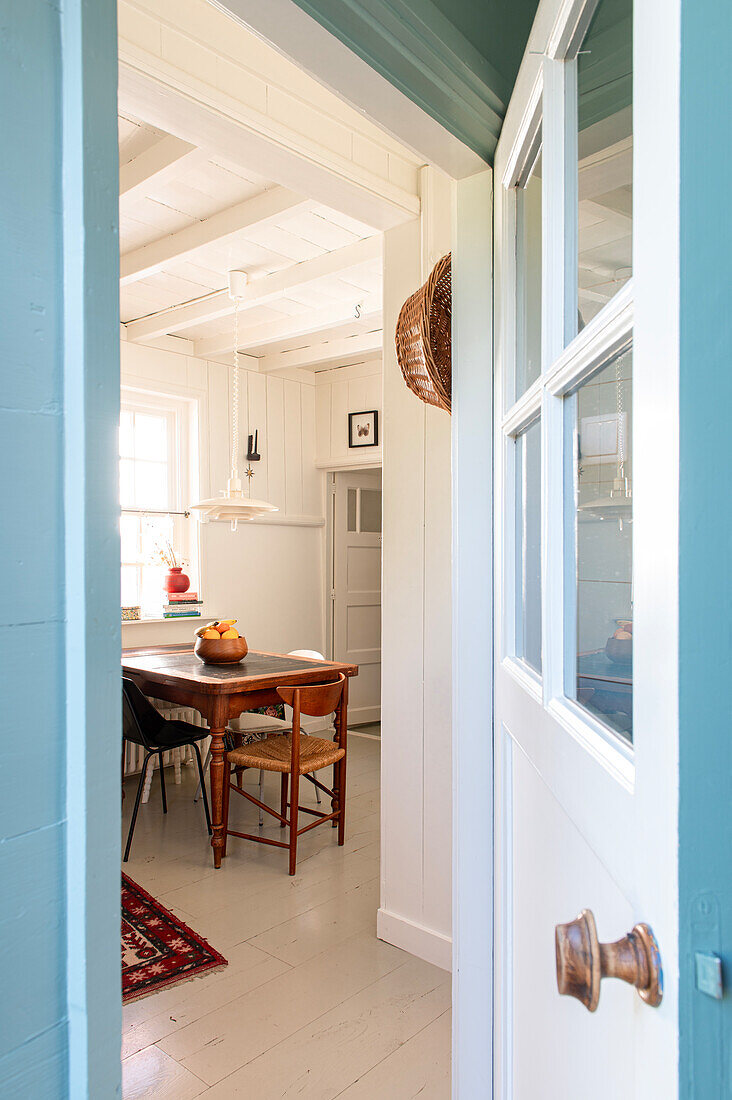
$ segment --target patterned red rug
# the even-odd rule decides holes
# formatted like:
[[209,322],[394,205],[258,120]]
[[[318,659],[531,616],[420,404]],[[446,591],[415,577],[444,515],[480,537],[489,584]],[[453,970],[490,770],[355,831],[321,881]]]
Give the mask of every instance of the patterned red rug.
[[207,971],[227,965],[227,960],[191,929],[183,923],[130,878],[122,874],[121,930],[123,1003],[130,1002]]

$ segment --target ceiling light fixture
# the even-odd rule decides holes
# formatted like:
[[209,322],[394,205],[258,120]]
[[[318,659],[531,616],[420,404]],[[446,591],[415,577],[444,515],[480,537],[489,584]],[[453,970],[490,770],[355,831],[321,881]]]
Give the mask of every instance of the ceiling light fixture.
[[239,430],[239,310],[248,280],[247,273],[240,271],[230,271],[229,276],[229,294],[234,304],[235,332],[232,371],[232,397],[231,401],[232,435],[231,475],[228,480],[227,489],[221,491],[219,496],[201,501],[190,506],[197,513],[201,522],[218,521],[230,522],[232,531],[236,530],[239,521],[250,521],[255,518],[278,511],[277,507],[269,503],[251,498],[244,494],[238,470]]

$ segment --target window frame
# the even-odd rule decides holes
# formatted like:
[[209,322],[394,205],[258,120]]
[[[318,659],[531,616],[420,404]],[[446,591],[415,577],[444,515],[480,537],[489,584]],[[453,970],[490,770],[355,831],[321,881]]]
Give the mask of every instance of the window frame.
[[[507,120],[515,132],[496,191],[498,239],[496,344],[497,474],[504,493],[496,522],[497,583],[500,587],[497,657],[503,668],[575,738],[627,782],[633,777],[633,746],[587,711],[569,694],[569,672],[576,667],[575,628],[570,621],[576,598],[573,580],[567,576],[568,554],[574,562],[574,547],[568,547],[565,514],[565,403],[577,388],[620,352],[632,346],[634,297],[632,276],[583,328],[577,333],[578,246],[577,123],[577,54],[600,0],[566,0],[561,9],[524,100],[525,107],[520,118]],[[516,495],[515,444],[521,432],[539,418],[541,422],[542,444],[541,518],[542,598],[542,671],[540,675],[518,655],[516,623],[520,613],[516,572]],[[517,360],[518,310],[517,195],[528,183],[540,152],[542,156],[542,341],[540,377],[514,401]]]
[[[186,561],[186,571],[191,578],[191,586],[202,600],[202,568],[199,527],[188,510],[188,504],[198,496],[198,450],[197,429],[199,412],[197,400],[175,393],[154,391],[123,384],[121,388],[121,412],[148,413],[165,416],[169,423],[167,462],[169,489],[168,508],[160,510],[134,506],[120,506],[120,517],[127,515],[136,516],[141,523],[146,515],[166,515],[180,518],[181,546],[176,548],[182,561]],[[146,563],[121,560],[121,567],[137,566],[137,602],[142,608],[140,621],[159,621],[162,614],[163,598],[161,594],[160,609],[142,606],[142,572]]]

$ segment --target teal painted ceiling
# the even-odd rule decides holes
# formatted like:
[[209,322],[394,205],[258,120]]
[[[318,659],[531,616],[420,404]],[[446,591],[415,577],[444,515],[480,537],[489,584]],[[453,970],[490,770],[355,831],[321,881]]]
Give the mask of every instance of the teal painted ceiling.
[[539,0],[295,0],[296,4],[460,140],[490,164]]
[[481,54],[504,79],[510,91],[515,80],[538,4],[538,0],[518,0],[514,3],[508,3],[504,0],[433,0],[434,5]]

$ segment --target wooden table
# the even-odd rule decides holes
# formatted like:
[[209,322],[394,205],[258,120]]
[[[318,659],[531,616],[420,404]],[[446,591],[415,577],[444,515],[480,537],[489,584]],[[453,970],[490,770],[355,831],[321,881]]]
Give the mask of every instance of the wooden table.
[[[331,681],[339,671],[350,677],[358,674],[358,666],[337,662],[323,662],[285,655],[251,651],[240,664],[233,666],[204,665],[194,654],[192,644],[125,649],[122,655],[122,671],[140,687],[144,694],[199,711],[209,727],[211,738],[210,784],[211,788],[212,844],[215,868],[220,868],[224,843],[222,811],[225,772],[224,757],[224,734],[229,720],[248,710],[281,702],[276,689],[282,685],[315,684]],[[336,729],[339,721],[347,722],[348,685],[347,680],[337,716]],[[337,778],[334,778],[333,810],[337,810]]]

